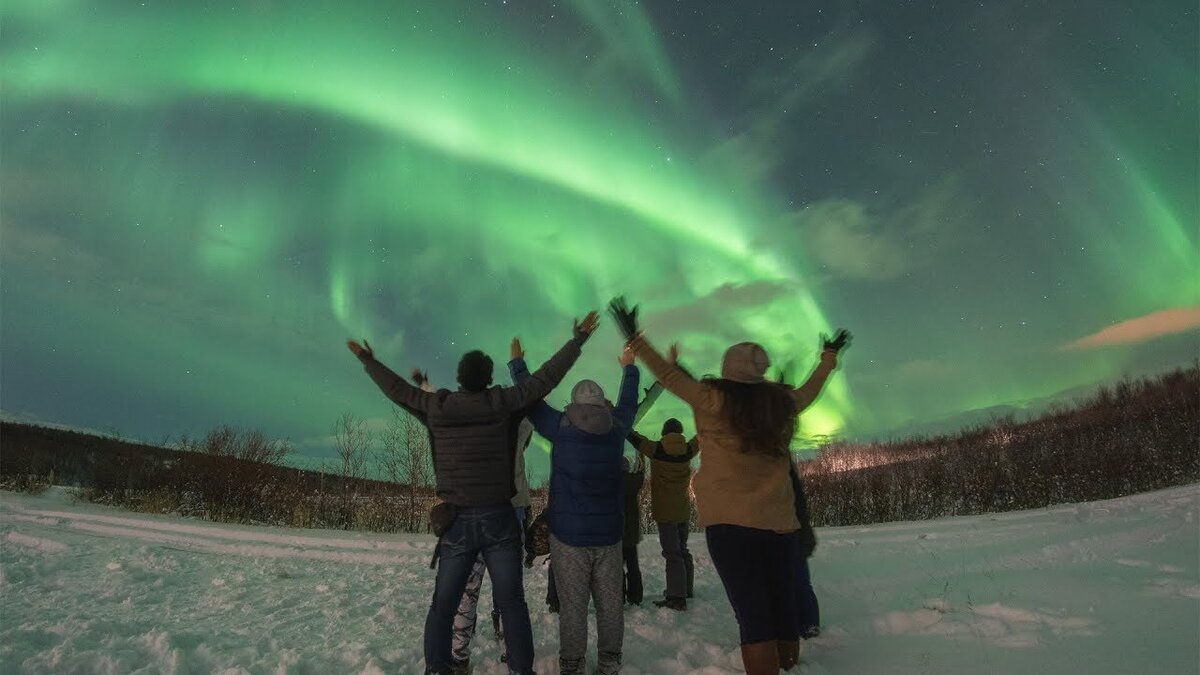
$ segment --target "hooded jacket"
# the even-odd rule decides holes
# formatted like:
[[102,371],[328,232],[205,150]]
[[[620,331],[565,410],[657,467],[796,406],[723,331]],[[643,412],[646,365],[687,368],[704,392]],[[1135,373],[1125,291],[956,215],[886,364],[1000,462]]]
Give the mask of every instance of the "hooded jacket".
[[[724,395],[715,387],[695,379],[659,354],[643,336],[631,340],[631,346],[666,389],[682,399],[693,411],[702,457],[692,483],[700,526],[727,524],[783,532],[797,531],[802,527],[797,514],[795,494],[790,477],[791,456],[744,452],[741,440],[733,430],[724,412]],[[805,383],[791,392],[797,411],[802,411],[814,402],[837,363],[836,353],[827,349],[821,353],[818,365]]]
[[690,498],[688,492],[691,476],[691,460],[699,451],[699,442],[695,437],[690,441],[686,440],[682,433],[667,433],[658,441],[653,441],[635,431],[630,433],[630,441],[639,452],[651,460],[651,516],[656,523],[686,523],[690,518]]
[[515,387],[494,386],[479,392],[439,390],[435,392],[427,392],[410,383],[366,353],[359,357],[367,373],[388,398],[424,421],[430,432],[437,494],[441,500],[459,506],[480,506],[509,504],[518,492],[514,481],[519,423],[531,405],[543,398],[559,383],[579,356],[582,340],[572,338],[534,373]]
[[[568,546],[595,547],[617,544],[622,541],[624,517],[622,456],[624,443],[637,408],[639,370],[631,364],[624,371],[616,408],[609,408],[598,385],[585,379],[572,391],[572,402],[561,412],[542,401],[532,406],[528,416],[537,432],[552,443],[549,500],[550,505],[549,526],[554,537]],[[517,359],[509,363],[513,382],[520,384],[530,376],[523,360]]]

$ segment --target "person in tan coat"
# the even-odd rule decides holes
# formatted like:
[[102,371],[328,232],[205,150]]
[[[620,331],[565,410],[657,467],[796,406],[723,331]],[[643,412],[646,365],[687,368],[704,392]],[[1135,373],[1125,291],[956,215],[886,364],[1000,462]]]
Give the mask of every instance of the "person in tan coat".
[[682,423],[672,417],[663,424],[661,440],[654,441],[634,431],[630,435],[630,441],[640,454],[651,460],[651,515],[658,528],[660,543],[666,567],[666,588],[662,599],[654,602],[656,606],[681,611],[687,608],[687,598],[693,597],[694,575],[693,560],[687,545],[689,523],[691,512],[691,502],[688,492],[691,476],[691,461],[699,450],[699,443],[695,437],[689,441],[684,436]]
[[837,363],[837,353],[850,341],[848,332],[841,330],[833,340],[826,339],[815,371],[801,387],[793,388],[764,379],[771,360],[760,345],[746,341],[732,346],[724,354],[720,378],[695,379],[676,365],[677,351],[673,345],[667,358],[661,355],[640,332],[631,336],[630,345],[664,387],[692,407],[700,443],[701,463],[693,480],[699,524],[704,528],[710,555],[738,621],[743,662],[748,675],[772,675],[795,665],[798,659],[799,624],[795,602],[794,575],[800,527],[790,475],[791,457],[789,449],[799,413],[814,402]]

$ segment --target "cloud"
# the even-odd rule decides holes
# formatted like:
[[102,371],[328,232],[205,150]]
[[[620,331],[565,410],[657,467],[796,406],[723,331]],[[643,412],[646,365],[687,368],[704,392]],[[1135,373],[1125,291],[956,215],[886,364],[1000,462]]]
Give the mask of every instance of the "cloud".
[[676,332],[700,331],[709,332],[720,326],[731,326],[730,317],[733,313],[751,312],[780,298],[790,296],[798,290],[795,282],[781,281],[758,281],[744,284],[725,283],[694,302],[657,312],[646,319],[646,327],[651,330],[657,327],[667,327]]
[[826,273],[835,278],[880,281],[892,279],[912,270],[919,262],[916,252],[930,255],[946,242],[949,222],[957,211],[954,207],[961,190],[961,178],[956,174],[949,174],[905,202],[890,209],[887,214],[876,212],[863,203],[851,199],[833,198],[815,202],[789,214],[767,232],[772,236],[783,238],[789,248],[804,252],[809,259],[817,261]]
[[896,277],[909,268],[909,258],[900,237],[881,230],[862,204],[846,199],[830,199],[808,206],[793,214],[795,227],[799,230],[805,249],[835,277],[874,280],[884,280]]
[[1061,350],[1078,350],[1140,343],[1164,336],[1181,333],[1191,330],[1200,329],[1200,306],[1162,310],[1111,325],[1097,332],[1064,345]]

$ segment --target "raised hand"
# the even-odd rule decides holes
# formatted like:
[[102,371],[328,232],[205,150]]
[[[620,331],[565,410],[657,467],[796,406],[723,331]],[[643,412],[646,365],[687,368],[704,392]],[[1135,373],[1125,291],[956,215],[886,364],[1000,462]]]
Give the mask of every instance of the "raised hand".
[[668,349],[667,359],[670,363],[674,364],[678,364],[679,352],[679,347],[677,343],[672,343]]
[[573,330],[574,337],[582,342],[588,339],[598,326],[598,315],[596,311],[590,311],[581,322],[577,320],[574,321]]
[[822,333],[821,336],[824,350],[838,353],[848,345],[853,336],[845,329],[839,329],[833,338],[831,339],[826,335]]
[[520,359],[524,359],[524,352],[522,344],[518,337],[513,337],[510,347],[510,360]]
[[625,367],[633,364],[635,360],[636,354],[630,345],[627,344],[623,349],[618,359],[619,364],[623,367]]
[[627,340],[632,339],[638,332],[637,313],[638,315],[638,306],[629,307],[626,302],[624,296],[617,296],[610,301],[608,309],[619,329]]
[[411,371],[411,378],[415,384],[419,387],[423,386],[428,381],[428,377],[427,373],[422,371],[418,368],[414,367]]
[[353,340],[348,340],[347,345],[349,349],[356,357],[363,358],[368,357],[373,359],[373,350],[365,338],[362,345]]

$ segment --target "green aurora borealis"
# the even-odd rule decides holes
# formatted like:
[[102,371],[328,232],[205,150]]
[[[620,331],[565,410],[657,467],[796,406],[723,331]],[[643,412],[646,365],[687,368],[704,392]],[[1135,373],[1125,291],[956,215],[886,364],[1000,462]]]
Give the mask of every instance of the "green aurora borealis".
[[[419,364],[448,386],[461,351],[482,347],[501,365],[515,334],[536,362],[569,336],[570,320],[621,292],[640,302],[655,342],[681,341],[685,359],[701,371],[715,371],[725,345],[753,338],[802,376],[814,362],[818,332],[845,325],[857,338],[821,401],[803,417],[805,434],[889,434],[989,406],[1030,401],[1100,381],[1185,363],[1196,355],[1196,330],[1154,335],[1154,313],[1200,306],[1197,187],[1197,21],[1195,3],[1059,3],[1043,9],[1005,5],[936,10],[867,3],[852,12],[786,4],[607,2],[372,3],[15,1],[0,9],[1,404],[6,416],[103,429],[152,440],[234,422],[292,438],[309,457],[327,454],[326,435],[342,410],[382,419],[389,408],[344,348],[346,337],[366,337],[398,372]],[[616,387],[617,331],[605,324],[573,374]],[[1152,336],[1122,344],[1069,348],[1087,335],[1141,317]],[[683,409],[673,401],[650,414],[648,428]]]

